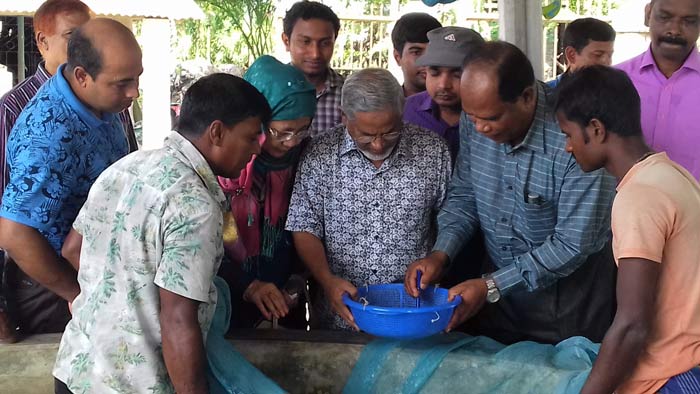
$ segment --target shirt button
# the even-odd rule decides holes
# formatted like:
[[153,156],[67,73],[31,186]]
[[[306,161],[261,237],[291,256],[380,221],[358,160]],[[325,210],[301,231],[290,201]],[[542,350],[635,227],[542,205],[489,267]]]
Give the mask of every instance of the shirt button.
[[507,186],[507,190],[511,191],[512,189],[513,191],[513,186],[509,185]]
[[501,222],[503,223],[507,223],[508,219],[507,221],[507,218],[501,218]]
[[508,247],[506,246],[502,246],[501,250],[503,251],[507,251],[508,249]]

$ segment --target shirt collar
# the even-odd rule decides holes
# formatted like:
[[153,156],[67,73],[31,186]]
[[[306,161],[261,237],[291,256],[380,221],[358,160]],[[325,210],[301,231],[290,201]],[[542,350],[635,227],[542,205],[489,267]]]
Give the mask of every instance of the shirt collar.
[[342,85],[343,81],[343,77],[338,73],[336,71],[329,67],[328,69],[328,73],[325,84],[327,89],[330,88],[334,88],[339,86]]
[[521,143],[513,147],[508,144],[504,144],[507,152],[511,152],[523,148],[527,148],[540,154],[545,152],[544,132],[545,128],[545,120],[547,116],[547,91],[544,84],[540,82],[536,82],[537,96],[536,111],[532,122],[525,137]]
[[42,61],[38,66],[36,71],[35,76],[38,82],[43,85],[43,84],[51,78],[51,76],[45,68],[45,62]]
[[72,90],[68,82],[63,75],[63,71],[65,64],[58,67],[56,74],[52,77],[55,81],[59,93],[64,97],[65,101],[77,114],[90,128],[97,128],[103,125],[110,124],[116,115],[111,113],[103,113],[102,118],[98,118],[86,105],[82,103]]
[[[694,46],[681,68],[687,68],[695,71],[700,72],[700,54],[696,46]],[[658,68],[653,56],[652,50],[650,45],[647,50],[643,55],[639,67],[640,71],[645,68],[650,67]]]
[[433,109],[436,105],[427,91],[423,91],[416,95],[419,100],[416,107],[418,111],[429,112],[433,113]]
[[164,142],[164,146],[171,149],[179,154],[181,160],[190,166],[198,175],[208,190],[211,196],[215,198],[222,208],[226,206],[226,199],[216,177],[207,161],[195,146],[188,140],[176,131],[172,131],[166,138]]

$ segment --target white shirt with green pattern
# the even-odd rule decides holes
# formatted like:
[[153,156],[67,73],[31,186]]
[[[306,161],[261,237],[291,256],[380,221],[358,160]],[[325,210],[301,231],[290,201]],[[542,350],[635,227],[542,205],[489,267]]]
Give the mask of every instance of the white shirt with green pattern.
[[53,374],[74,393],[174,393],[163,359],[160,323],[159,287],[199,302],[199,322],[205,337],[213,317],[217,296],[213,281],[223,256],[222,231],[225,198],[210,167],[196,148],[178,133],[174,132],[168,136],[162,149],[132,153],[105,170],[96,181],[73,226],[83,237],[78,280],[82,291],[73,304],[73,318],[69,323],[62,338]]

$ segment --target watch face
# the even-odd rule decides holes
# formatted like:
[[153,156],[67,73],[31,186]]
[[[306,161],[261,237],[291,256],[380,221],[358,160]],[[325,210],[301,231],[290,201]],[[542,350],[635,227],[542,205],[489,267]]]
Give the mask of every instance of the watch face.
[[500,294],[498,290],[496,289],[491,289],[493,290],[489,290],[487,294],[487,302],[492,303],[494,303],[500,300]]

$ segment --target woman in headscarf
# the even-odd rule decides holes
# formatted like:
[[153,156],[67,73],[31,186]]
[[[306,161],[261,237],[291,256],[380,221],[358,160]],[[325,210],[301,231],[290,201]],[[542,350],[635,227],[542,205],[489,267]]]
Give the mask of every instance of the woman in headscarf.
[[272,119],[268,128],[260,135],[261,154],[252,159],[237,179],[219,178],[219,182],[231,204],[231,210],[239,234],[223,234],[226,257],[220,273],[227,281],[231,289],[233,310],[231,328],[254,327],[263,318],[267,320],[285,317],[303,290],[304,281],[288,281],[294,270],[299,264],[290,233],[284,230],[297,165],[304,140],[308,135],[308,130],[316,110],[315,89],[295,67],[280,62],[273,57],[265,55],[257,59],[245,74],[244,79],[256,87],[266,98],[272,109]]

